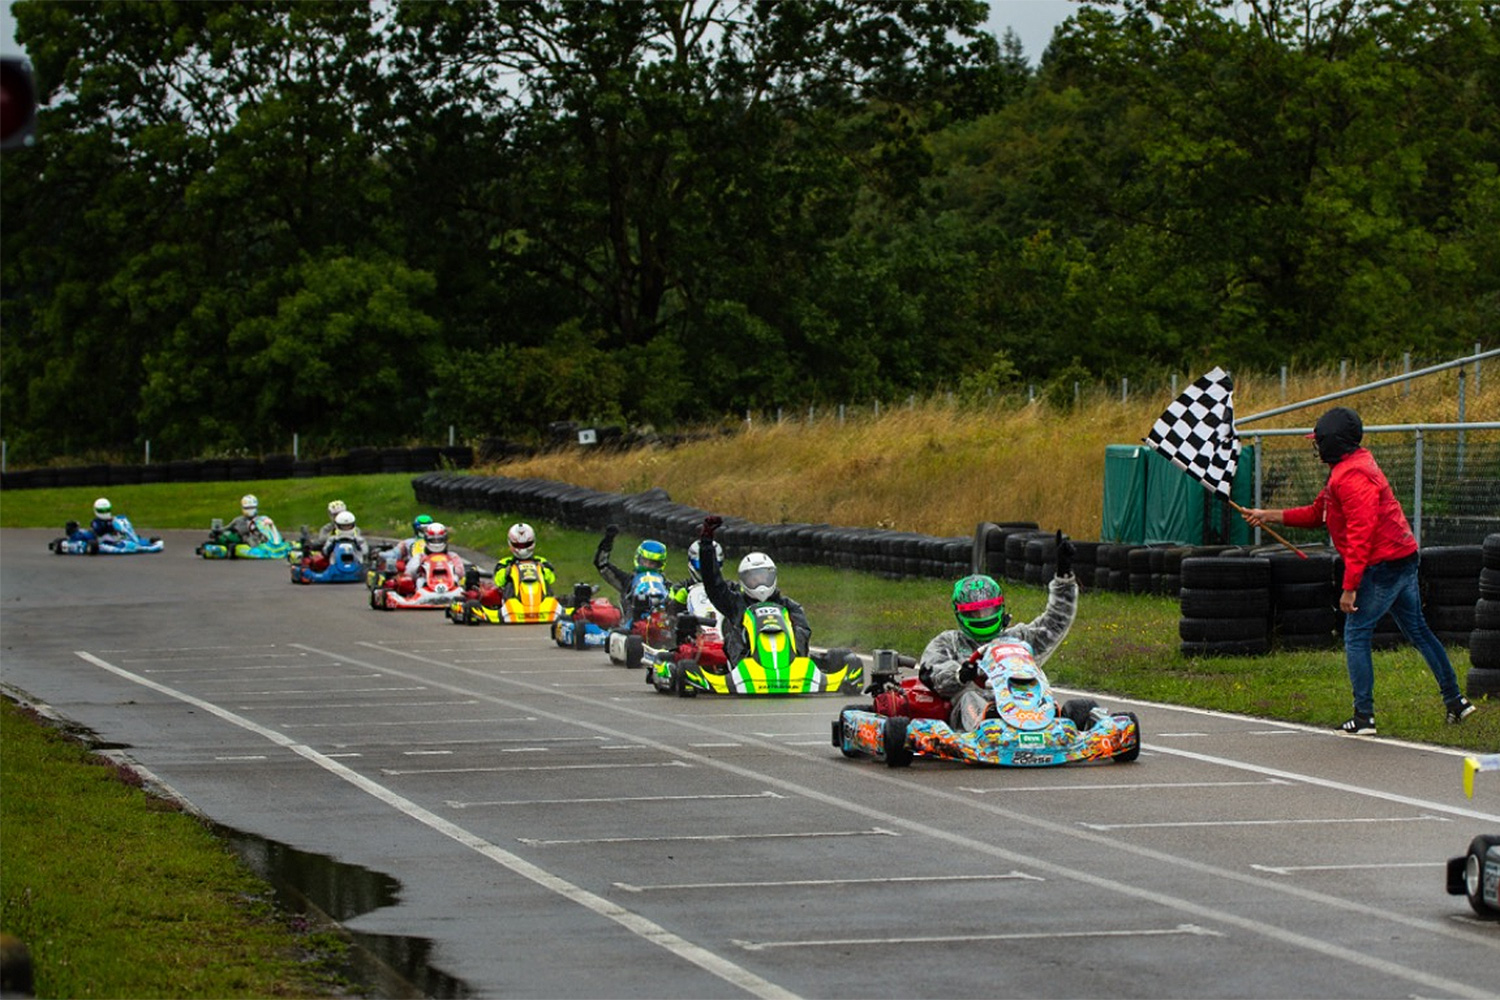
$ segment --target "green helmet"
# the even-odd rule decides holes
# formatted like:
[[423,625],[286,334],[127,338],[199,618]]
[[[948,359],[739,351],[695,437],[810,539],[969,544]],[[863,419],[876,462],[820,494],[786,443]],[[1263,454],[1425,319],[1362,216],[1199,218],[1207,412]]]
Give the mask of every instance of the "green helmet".
[[1000,585],[988,575],[976,574],[961,579],[954,584],[952,599],[955,616],[959,625],[968,635],[977,640],[986,641],[993,639],[1009,624],[1010,618],[1004,607],[1004,596]]
[[414,518],[412,524],[414,535],[419,538],[425,537],[425,526],[433,523],[433,519],[430,515],[424,514],[420,514]]
[[667,557],[667,547],[659,541],[652,539],[646,539],[640,543],[635,554],[635,566],[637,570],[650,570],[660,572],[665,569]]

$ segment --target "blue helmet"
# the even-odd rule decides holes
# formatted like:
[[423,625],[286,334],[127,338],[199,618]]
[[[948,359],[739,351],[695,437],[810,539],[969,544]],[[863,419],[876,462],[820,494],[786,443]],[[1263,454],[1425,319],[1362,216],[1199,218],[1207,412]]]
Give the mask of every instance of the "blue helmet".
[[659,541],[652,539],[646,539],[640,543],[635,554],[635,565],[637,570],[650,570],[660,572],[665,569],[667,557],[667,547]]

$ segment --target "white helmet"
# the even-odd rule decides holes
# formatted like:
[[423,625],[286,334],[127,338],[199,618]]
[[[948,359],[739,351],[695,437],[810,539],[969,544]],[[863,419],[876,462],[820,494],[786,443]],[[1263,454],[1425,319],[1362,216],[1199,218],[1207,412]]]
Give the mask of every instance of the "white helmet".
[[[690,570],[690,578],[695,582],[701,581],[701,572],[699,556],[701,540],[694,540],[688,548],[688,559]],[[716,540],[712,543],[715,556],[715,562],[722,567],[724,555],[722,546]]]
[[446,551],[448,543],[448,530],[445,525],[438,522],[434,522],[425,526],[424,531],[426,553],[442,553]]
[[746,594],[758,601],[766,601],[776,589],[777,577],[776,567],[773,561],[767,554],[760,552],[751,552],[742,559],[738,568],[740,582]]
[[256,515],[258,511],[258,498],[252,494],[245,494],[240,501],[242,512],[246,517],[252,517]]
[[337,530],[348,531],[353,529],[356,524],[356,516],[346,508],[334,514],[334,523]]
[[528,523],[517,523],[510,528],[508,534],[509,547],[513,555],[519,559],[529,559],[534,554],[536,538],[533,528]]
[[329,503],[327,508],[330,519],[337,523],[337,515],[347,510],[347,506],[343,500],[334,500]]
[[93,508],[95,517],[106,520],[112,519],[112,507],[110,502],[107,498],[101,497],[94,502]]

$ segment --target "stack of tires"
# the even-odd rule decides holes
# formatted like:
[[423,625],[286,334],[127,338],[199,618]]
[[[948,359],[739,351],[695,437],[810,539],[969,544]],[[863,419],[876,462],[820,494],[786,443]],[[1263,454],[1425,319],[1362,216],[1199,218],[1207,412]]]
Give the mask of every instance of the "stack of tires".
[[1488,698],[1500,698],[1500,532],[1486,536],[1482,546],[1482,563],[1477,582],[1478,595],[1474,612],[1474,627],[1469,639],[1469,648],[1471,664],[1466,681],[1466,695],[1471,699]]
[[1482,545],[1427,546],[1421,550],[1419,578],[1425,616],[1430,627],[1445,646],[1468,647],[1475,624],[1476,603],[1479,598],[1478,585],[1483,563]]
[[1019,532],[1039,530],[1036,522],[980,522],[976,528],[971,563],[972,571],[999,579],[1005,576],[1006,551],[1008,537]]
[[1270,560],[1241,556],[1191,556],[1181,560],[1181,617],[1179,622],[1180,652],[1187,656],[1240,656],[1266,654],[1270,648]]
[[1330,550],[1309,550],[1304,559],[1289,551],[1265,553],[1264,558],[1269,565],[1272,633],[1275,645],[1282,649],[1330,649],[1339,646],[1342,616],[1337,606],[1341,590],[1334,577],[1335,557]]

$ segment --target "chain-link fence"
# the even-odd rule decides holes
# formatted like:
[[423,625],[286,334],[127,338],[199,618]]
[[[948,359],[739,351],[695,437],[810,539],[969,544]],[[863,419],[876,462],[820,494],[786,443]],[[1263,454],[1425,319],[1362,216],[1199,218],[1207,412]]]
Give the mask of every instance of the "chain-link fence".
[[[1500,423],[1401,425],[1366,427],[1363,442],[1377,460],[1406,512],[1421,545],[1481,544],[1488,534],[1500,532]],[[1258,448],[1255,506],[1275,509],[1310,504],[1327,480],[1328,468],[1319,459],[1304,430],[1241,430],[1244,442]],[[1289,540],[1300,543],[1327,541],[1324,529],[1288,529],[1284,533]]]

